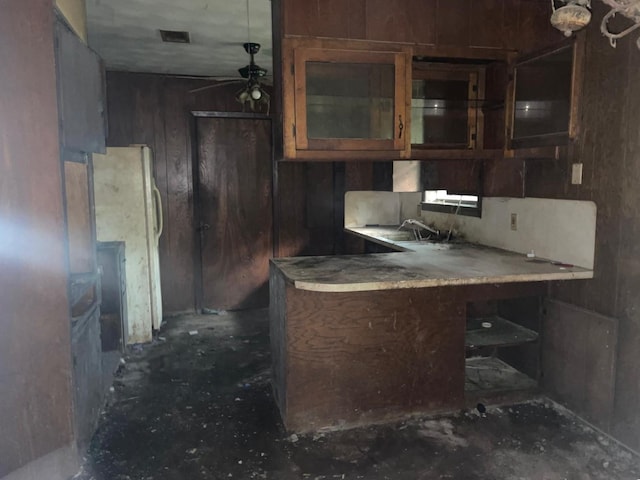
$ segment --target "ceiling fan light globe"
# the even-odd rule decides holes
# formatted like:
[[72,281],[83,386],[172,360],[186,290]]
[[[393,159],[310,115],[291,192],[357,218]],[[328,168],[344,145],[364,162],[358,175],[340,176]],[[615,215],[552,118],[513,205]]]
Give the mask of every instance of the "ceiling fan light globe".
[[555,10],[551,16],[550,23],[557,29],[564,33],[565,37],[570,37],[575,32],[587,26],[591,19],[591,12],[584,6],[573,3],[571,3]]
[[255,86],[250,92],[251,98],[254,100],[260,100],[262,96],[262,92],[258,86]]

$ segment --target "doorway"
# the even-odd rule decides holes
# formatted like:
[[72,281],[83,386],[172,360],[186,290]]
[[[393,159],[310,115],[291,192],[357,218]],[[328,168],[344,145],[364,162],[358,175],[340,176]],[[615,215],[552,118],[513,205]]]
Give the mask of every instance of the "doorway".
[[196,293],[196,306],[198,310],[237,310],[265,307],[269,304],[268,284],[269,276],[269,260],[273,255],[272,166],[272,139],[270,118],[263,116],[240,115],[195,112],[194,178],[196,227],[199,233],[199,253],[196,259],[196,272],[200,272]]

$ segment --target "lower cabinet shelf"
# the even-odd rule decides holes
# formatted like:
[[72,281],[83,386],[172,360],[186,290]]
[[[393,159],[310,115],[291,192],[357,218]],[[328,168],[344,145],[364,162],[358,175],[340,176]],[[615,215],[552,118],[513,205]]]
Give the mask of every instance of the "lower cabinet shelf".
[[538,384],[535,380],[501,360],[495,357],[472,357],[466,359],[465,370],[465,393],[470,394],[484,394],[533,391],[537,389]]
[[495,315],[488,317],[469,319],[467,322],[467,328],[465,338],[465,346],[467,350],[488,347],[500,347],[513,346],[536,341],[539,335],[534,331],[519,325],[499,316]]

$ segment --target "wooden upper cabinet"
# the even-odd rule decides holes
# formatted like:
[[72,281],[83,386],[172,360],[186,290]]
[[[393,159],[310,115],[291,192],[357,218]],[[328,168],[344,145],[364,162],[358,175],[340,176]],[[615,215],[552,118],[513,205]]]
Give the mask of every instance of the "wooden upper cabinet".
[[414,63],[413,75],[411,115],[411,137],[413,153],[422,148],[447,149],[482,149],[483,131],[484,70],[478,67],[438,64],[427,64]]
[[512,149],[565,145],[577,136],[579,129],[579,110],[583,72],[583,35],[569,41],[518,59],[512,67],[511,80],[508,93],[509,105],[507,113],[507,145]]
[[89,152],[104,153],[106,148],[106,106],[104,68],[99,56],[83,43],[78,36],[65,25],[61,19],[56,24],[56,57],[58,96],[58,108],[60,117],[61,141],[64,150],[74,152]]
[[283,50],[284,128],[285,158],[321,160],[346,159],[389,159],[408,158],[410,151],[410,85],[411,55],[401,47],[394,50],[380,50],[380,45],[362,44],[352,45],[319,40],[307,41],[297,39],[285,41]]

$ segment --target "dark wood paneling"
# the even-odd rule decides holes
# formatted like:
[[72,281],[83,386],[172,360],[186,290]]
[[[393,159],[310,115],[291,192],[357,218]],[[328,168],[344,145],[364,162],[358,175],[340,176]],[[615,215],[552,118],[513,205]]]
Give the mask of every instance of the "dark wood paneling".
[[489,197],[524,197],[524,182],[525,176],[524,161],[516,159],[494,160],[485,160],[483,166],[483,195]]
[[[164,79],[160,84],[159,96],[162,100],[162,129],[158,130],[147,124],[158,136],[154,138],[153,148],[156,153],[154,169],[162,181],[166,181],[166,190],[161,190],[165,212],[165,233],[160,238],[160,250],[163,308],[170,312],[189,310],[193,308],[195,295],[195,273],[193,269],[193,259],[198,255],[194,216],[193,193],[193,183],[190,135],[188,128],[188,109],[193,99],[188,93],[189,83],[183,82],[174,82]],[[164,150],[164,158],[157,155]],[[140,131],[145,131],[143,126]]]
[[469,23],[475,27],[469,30],[470,40],[474,46],[497,48],[509,48],[505,40],[505,35],[507,34],[508,26],[504,20],[505,15],[512,15],[513,6],[505,3],[503,0],[471,0],[469,10]]
[[364,38],[365,30],[365,8],[369,8],[364,0],[282,0],[284,15],[284,31],[291,35],[320,36],[339,38]]
[[[347,162],[344,167],[344,191],[362,191],[373,190],[373,167],[372,163],[360,162]],[[362,239],[353,235],[344,235],[344,253],[349,254],[360,254],[365,252],[365,241]],[[342,223],[344,226],[344,216],[342,216]]]
[[93,272],[95,268],[95,248],[93,234],[91,203],[89,196],[89,180],[87,164],[71,162],[64,162],[65,191],[67,224],[69,247],[69,264],[71,273],[84,273]]
[[270,266],[270,294],[271,300],[269,306],[271,356],[273,368],[273,373],[271,379],[275,400],[283,417],[286,413],[286,391],[287,387],[286,380],[287,354],[286,333],[287,316],[286,309],[286,283],[284,278],[272,263]]
[[87,448],[97,425],[103,405],[103,381],[100,327],[100,310],[97,306],[86,318],[73,324],[71,329],[72,337],[73,373],[74,397],[74,411],[76,435],[76,440],[81,451]]
[[410,43],[436,44],[436,22],[437,0],[367,0],[366,5],[366,38],[370,40],[377,40]]
[[543,0],[347,0],[343,1],[333,0],[282,0],[273,4],[277,8],[281,8],[284,19],[281,31],[283,35],[294,35],[350,39],[358,39],[426,45],[449,48],[449,53],[458,56],[467,54],[474,49],[534,50],[562,39],[562,34],[551,27],[549,23],[551,12],[550,2]]
[[196,253],[196,235],[193,214],[193,184],[191,166],[191,148],[189,128],[190,110],[204,110],[242,112],[242,107],[235,99],[237,85],[214,88],[191,94],[190,90],[211,84],[206,81],[147,74],[133,74],[121,72],[107,72],[107,87],[109,134],[107,141],[109,146],[127,146],[131,144],[146,144],[151,147],[154,157],[154,175],[162,196],[165,222],[165,232],[160,239],[160,258],[164,310],[169,313],[194,310],[195,295],[194,257]]
[[202,282],[202,297],[198,303],[204,308],[231,310],[266,307],[269,302],[268,281],[269,259],[273,257],[271,189],[271,120],[234,119],[230,118],[197,118],[198,157],[198,188],[197,193],[199,224],[210,226],[200,231]]
[[464,393],[464,304],[457,301],[454,291],[440,288],[346,293],[327,293],[304,291],[287,286],[286,299],[286,402],[285,425],[291,430],[311,430],[330,425],[379,421],[389,416],[412,412],[454,409],[462,405]]
[[[564,38],[560,32],[552,27],[549,20],[552,13],[550,2],[543,0],[507,0],[506,3],[511,5],[511,9],[508,14],[506,37],[510,39],[510,47],[524,53],[534,51],[560,41]],[[516,8],[517,10],[517,23],[512,23],[515,19]]]
[[[615,391],[612,413],[603,408],[603,394],[610,385],[610,379],[601,376],[589,378],[588,390],[581,384],[553,385],[553,389],[591,414],[602,415],[596,421],[619,439],[636,449],[640,448],[640,416],[637,407],[640,396],[637,379],[637,366],[640,362],[640,353],[637,347],[640,336],[640,317],[637,292],[640,288],[640,265],[637,261],[637,236],[640,232],[637,206],[640,201],[638,165],[639,144],[637,124],[640,119],[640,73],[637,60],[637,51],[632,39],[620,40],[615,50],[600,35],[598,22],[593,22],[587,29],[584,83],[580,133],[566,155],[555,161],[526,161],[526,196],[589,200],[594,201],[598,207],[596,240],[595,279],[585,282],[558,282],[551,290],[553,298],[587,309],[586,318],[596,313],[619,319],[618,349],[614,356],[617,360],[615,372]],[[570,338],[582,339],[580,345],[586,345],[581,353],[586,359],[566,355],[548,363],[548,368],[566,376],[589,367],[591,361],[610,355],[610,345],[605,340],[609,337],[591,338],[592,322],[575,322]],[[571,164],[575,162],[583,163],[583,184],[577,186],[570,183]],[[608,9],[596,1],[593,6],[593,18],[601,18]],[[549,351],[543,351],[543,357],[548,357]]]
[[587,420],[602,429],[609,430],[613,406],[613,399],[615,376],[615,356],[617,340],[617,320],[561,302],[551,300],[547,302],[544,323],[543,385],[558,399]]
[[[473,2],[466,0],[438,0],[437,17],[436,29],[437,27],[436,42],[439,45],[468,46],[472,44],[470,25],[470,7]],[[476,22],[482,21],[482,19],[474,19],[474,24],[481,25],[483,30],[485,26]]]
[[278,162],[277,167],[277,189],[275,198],[278,221],[275,236],[277,248],[276,256],[281,257],[304,255],[310,236],[309,230],[306,226],[306,214],[307,210],[306,199],[306,171],[307,164],[290,162]]
[[56,23],[56,62],[58,77],[59,113],[61,124],[61,139],[64,147],[76,151],[105,153],[105,134],[104,73],[100,58],[86,46],[87,45],[59,19]]
[[[73,438],[72,419],[71,356],[64,216],[61,167],[58,143],[58,120],[54,50],[54,23],[52,2],[45,0],[8,0],[3,2],[0,18],[0,146],[0,296],[2,333],[0,339],[0,478],[35,459],[71,444]],[[52,478],[56,472],[48,472],[40,478]]]
[[453,193],[478,193],[481,186],[480,182],[482,166],[482,161],[478,160],[444,160],[440,161],[431,161],[423,162],[423,175],[425,182],[425,189],[446,189]]
[[483,148],[488,149],[503,149],[505,142],[505,104],[508,81],[508,69],[505,63],[501,62],[495,62],[486,67],[485,74],[485,98],[487,103],[487,107],[483,109],[484,120],[483,124],[484,130]]

